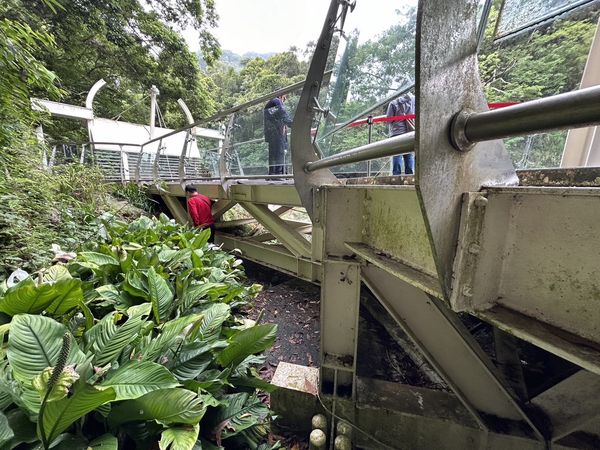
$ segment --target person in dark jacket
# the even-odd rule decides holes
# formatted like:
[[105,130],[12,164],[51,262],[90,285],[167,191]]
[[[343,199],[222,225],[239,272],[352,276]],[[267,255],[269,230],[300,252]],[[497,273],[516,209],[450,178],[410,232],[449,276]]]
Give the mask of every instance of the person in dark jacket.
[[[415,114],[415,100],[413,96],[409,94],[405,94],[390,102],[388,106],[386,116],[388,117],[401,116]],[[393,160],[392,175],[402,175],[402,170],[401,163],[404,162],[405,175],[414,174],[414,152],[394,156]],[[389,133],[391,137],[403,134],[414,130],[407,119],[389,122]]]
[[265,140],[268,144],[269,154],[269,174],[281,175],[285,173],[285,151],[287,148],[287,127],[292,125],[292,121],[283,103],[285,100],[285,96],[280,96],[268,101],[264,108],[264,132]]
[[214,219],[212,213],[212,201],[210,198],[198,193],[196,188],[189,185],[185,187],[185,191],[187,200],[188,212],[192,220],[194,226],[203,229],[210,228],[210,237],[208,242],[214,243],[214,236],[215,232]]

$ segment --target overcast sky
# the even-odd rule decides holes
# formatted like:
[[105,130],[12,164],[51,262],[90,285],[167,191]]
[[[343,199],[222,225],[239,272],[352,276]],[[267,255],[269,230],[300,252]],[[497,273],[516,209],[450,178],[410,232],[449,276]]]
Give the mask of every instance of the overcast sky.
[[[218,28],[213,31],[223,48],[241,54],[250,51],[262,53],[286,51],[291,45],[303,49],[308,42],[317,40],[329,5],[329,0],[216,0],[216,7],[220,18]],[[406,5],[416,5],[416,0],[358,0],[354,12],[349,15],[345,29],[359,28],[361,41],[371,38],[394,23],[398,19],[394,11]],[[193,31],[184,31],[184,36],[193,51],[198,49],[197,34]]]

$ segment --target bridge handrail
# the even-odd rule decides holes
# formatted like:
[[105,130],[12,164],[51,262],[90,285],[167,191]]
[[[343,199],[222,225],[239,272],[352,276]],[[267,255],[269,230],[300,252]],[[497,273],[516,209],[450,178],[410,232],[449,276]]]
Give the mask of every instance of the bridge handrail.
[[389,96],[380,101],[357,114],[351,118],[325,133],[318,139],[324,139],[330,136],[351,125],[358,120],[368,115],[375,110],[383,106],[399,96],[404,94],[408,92],[414,88],[415,83],[413,82],[406,85]]
[[[304,85],[305,80],[301,80],[301,81],[275,91],[269,93],[257,98],[224,110],[206,118],[199,119],[199,120],[178,129],[152,139],[142,144],[143,147],[157,141],[188,130],[203,124],[224,118],[232,114],[237,112],[265,102],[275,97],[286,94],[300,88]],[[325,73],[325,77],[329,77],[332,72],[331,70]]]
[[[600,124],[600,85],[587,88],[482,112],[473,112],[464,110],[454,118],[450,131],[452,143],[458,151],[469,151],[475,143],[509,137],[540,133],[560,129],[570,129]],[[389,156],[414,150],[415,132],[411,132],[355,148],[308,163],[303,167],[306,172]]]

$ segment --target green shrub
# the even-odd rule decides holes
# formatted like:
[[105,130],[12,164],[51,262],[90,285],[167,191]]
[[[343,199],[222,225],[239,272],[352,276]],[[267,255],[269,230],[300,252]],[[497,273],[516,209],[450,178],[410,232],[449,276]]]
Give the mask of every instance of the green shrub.
[[271,387],[257,376],[256,367],[264,362],[264,358],[256,355],[273,345],[277,326],[248,323],[235,318],[235,310],[253,300],[261,286],[245,284],[241,260],[207,243],[209,234],[178,225],[163,215],[157,219],[143,217],[129,224],[105,216],[98,236],[80,249],[76,258],[67,264],[48,267],[0,293],[0,312],[5,324],[0,326],[0,334],[3,338],[0,369],[0,448],[42,448],[143,449],[154,448],[180,450],[226,448],[265,449],[270,409],[256,396],[256,388],[267,390]]

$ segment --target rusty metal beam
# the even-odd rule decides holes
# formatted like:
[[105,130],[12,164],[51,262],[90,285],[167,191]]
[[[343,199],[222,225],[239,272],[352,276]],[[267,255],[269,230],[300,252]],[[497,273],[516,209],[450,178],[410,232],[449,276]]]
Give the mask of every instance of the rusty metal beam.
[[318,282],[322,279],[321,272],[321,265],[309,259],[296,257],[281,245],[269,245],[254,241],[248,238],[242,238],[217,231],[215,240],[218,244],[222,243],[226,250],[240,249],[243,257],[260,264],[292,275],[310,282]]
[[495,430],[498,423],[494,420],[489,420],[491,415],[505,423],[503,424],[518,433],[517,423],[527,424],[529,431],[541,441],[545,441],[542,434],[506,388],[489,360],[454,313],[447,309],[441,302],[374,265],[367,265],[362,268],[363,281],[421,351],[429,362],[443,378],[481,426],[485,429]]
[[311,244],[299,233],[295,229],[274,213],[265,205],[257,204],[246,202],[241,202],[240,205],[254,217],[282,243],[287,248],[296,256],[310,258],[311,252]]

